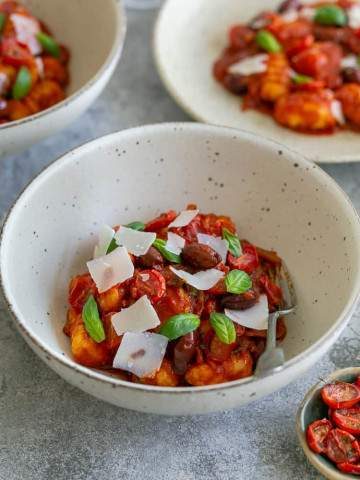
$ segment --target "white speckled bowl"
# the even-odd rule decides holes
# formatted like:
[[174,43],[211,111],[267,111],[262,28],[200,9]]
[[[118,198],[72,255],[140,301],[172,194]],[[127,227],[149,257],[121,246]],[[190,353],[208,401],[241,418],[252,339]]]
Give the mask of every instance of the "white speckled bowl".
[[[312,160],[318,162],[347,162],[360,160],[360,134],[348,131],[334,135],[310,135],[300,134],[280,126],[270,117],[255,111],[242,111],[240,97],[228,93],[212,76],[212,65],[226,46],[228,29],[233,24],[247,22],[261,11],[276,9],[282,0],[167,0],[159,14],[154,36],[154,54],[159,73],[169,93],[186,112],[197,120],[212,124],[244,129],[282,143]],[[314,3],[313,0],[303,0],[303,3]]]
[[112,74],[120,57],[124,41],[126,28],[126,19],[121,0],[22,0],[23,4],[28,7],[36,16],[47,24],[59,42],[67,46],[71,53],[70,72],[71,80],[67,93],[67,98],[53,107],[18,121],[8,123],[0,126],[0,157],[22,150],[66,127],[88,108],[104,89]]
[[313,386],[306,395],[298,410],[296,421],[296,427],[299,440],[304,452],[311,463],[327,480],[346,480],[359,478],[358,476],[346,474],[338,470],[334,464],[321,455],[315,453],[308,447],[306,439],[306,430],[309,424],[316,420],[321,419],[327,416],[328,407],[323,402],[320,395],[321,390],[326,383],[330,383],[336,381],[354,382],[360,374],[360,367],[352,367],[335,371],[322,381]]
[[[0,253],[1,280],[5,296],[16,325],[33,350],[52,368],[71,383],[94,395],[117,405],[141,411],[171,414],[193,414],[233,408],[270,393],[296,378],[315,363],[335,341],[353,312],[360,288],[360,229],[359,218],[347,197],[330,177],[314,164],[310,164],[299,155],[279,145],[241,131],[190,123],[147,126],[116,133],[96,140],[72,151],[50,166],[33,181],[16,202],[4,224]],[[68,283],[70,276],[85,270],[85,262],[91,255],[99,225],[105,223],[112,224],[149,219],[159,212],[170,208],[181,209],[189,202],[196,202],[203,211],[230,214],[236,222],[241,235],[266,248],[276,248],[286,261],[294,279],[299,302],[297,313],[287,319],[288,333],[284,345],[287,360],[284,370],[262,379],[249,378],[231,383],[206,387],[162,388],[128,383],[77,364],[72,360],[68,338],[61,332],[66,316]]]

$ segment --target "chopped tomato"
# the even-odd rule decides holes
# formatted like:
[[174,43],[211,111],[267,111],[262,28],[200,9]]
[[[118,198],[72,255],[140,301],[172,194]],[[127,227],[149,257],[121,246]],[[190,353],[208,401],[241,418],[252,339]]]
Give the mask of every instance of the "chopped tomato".
[[161,229],[166,227],[177,217],[177,213],[173,210],[169,210],[168,212],[160,214],[160,215],[146,224],[145,231],[150,231],[155,232]]
[[130,289],[130,293],[133,299],[138,299],[145,295],[146,295],[153,304],[157,302],[164,296],[166,289],[166,285],[164,276],[158,271],[153,269],[137,271],[134,276]]
[[167,287],[166,292],[158,302],[153,306],[157,312],[161,322],[165,322],[169,318],[177,314],[183,313],[187,313],[191,312],[192,302],[190,297],[183,288],[179,287]]
[[307,443],[311,449],[316,453],[324,453],[326,449],[325,440],[328,434],[333,427],[331,423],[328,419],[324,418],[325,419],[315,421],[308,426],[306,432]]
[[281,288],[271,281],[269,277],[266,275],[261,275],[259,281],[263,288],[268,298],[269,304],[272,306],[277,306],[281,305],[283,300]]
[[355,464],[347,462],[343,462],[345,463],[338,463],[337,466],[339,470],[345,473],[347,473],[355,475],[360,475],[360,464]]
[[17,42],[15,38],[3,38],[1,42],[1,49],[2,61],[7,64],[17,67],[24,65],[29,65],[33,63],[33,58],[27,48],[22,46]]
[[310,34],[303,37],[299,37],[291,38],[285,43],[285,47],[286,53],[290,58],[294,55],[298,54],[304,50],[305,50],[313,45],[314,41],[314,36]]
[[337,382],[335,383],[331,383],[324,386],[321,392],[322,399],[327,405],[333,409],[338,409],[349,408],[353,407],[356,403],[360,401],[360,389],[354,384],[343,382]]
[[258,260],[256,256],[250,253],[245,253],[239,257],[235,257],[230,253],[228,253],[227,262],[231,269],[237,269],[242,270],[249,274],[254,272],[258,266]]
[[253,41],[255,37],[255,33],[253,29],[243,25],[234,25],[229,32],[229,39],[231,47],[235,49],[243,49]]
[[360,457],[360,450],[359,445],[354,436],[347,432],[340,429],[337,428],[330,430],[325,440],[326,449],[325,452],[328,458],[336,464],[346,462],[355,463],[359,461]]
[[84,305],[89,295],[96,293],[96,286],[89,273],[73,278],[70,284],[69,291],[69,302],[72,307],[77,311],[81,312]]
[[360,435],[360,407],[354,407],[352,408],[338,409],[331,411],[331,418],[336,425],[340,428],[354,435]]
[[355,381],[354,383],[359,387],[360,387],[360,376],[358,376]]

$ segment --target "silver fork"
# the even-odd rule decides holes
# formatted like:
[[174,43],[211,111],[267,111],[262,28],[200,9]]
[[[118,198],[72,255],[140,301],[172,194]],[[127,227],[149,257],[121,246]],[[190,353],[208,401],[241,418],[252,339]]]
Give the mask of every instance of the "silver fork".
[[269,314],[266,347],[263,353],[258,360],[255,372],[255,376],[264,376],[272,371],[276,371],[281,369],[285,361],[284,350],[276,346],[276,331],[277,321],[280,316],[284,316],[294,312],[297,304],[295,291],[291,281],[290,275],[286,266],[283,261],[279,274],[278,283],[282,290],[284,299],[284,306],[282,309]]

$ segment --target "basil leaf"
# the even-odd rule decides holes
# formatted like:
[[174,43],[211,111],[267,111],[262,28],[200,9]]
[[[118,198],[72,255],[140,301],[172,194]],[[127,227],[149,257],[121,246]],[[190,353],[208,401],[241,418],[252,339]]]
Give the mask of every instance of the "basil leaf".
[[236,338],[236,333],[234,324],[231,319],[230,319],[224,314],[213,312],[210,316],[210,323],[220,341],[226,344],[230,344],[235,342]]
[[240,241],[237,235],[231,233],[228,229],[224,228],[222,229],[222,233],[223,239],[224,239],[228,241],[229,247],[228,247],[230,252],[233,256],[238,257],[242,254],[242,251]]
[[115,249],[119,247],[118,246],[115,240],[115,238],[113,238],[109,244],[108,248],[107,249],[106,254],[108,254],[115,250]]
[[314,19],[315,22],[324,25],[345,26],[347,23],[347,16],[344,10],[340,7],[336,5],[325,5],[317,8]]
[[6,19],[6,17],[5,13],[1,12],[0,13],[0,32],[1,34],[5,25]]
[[20,100],[26,96],[29,92],[31,88],[32,84],[32,78],[29,69],[26,67],[22,66],[19,70],[14,84],[12,90],[12,97],[16,100]]
[[143,222],[135,221],[136,222],[132,222],[124,226],[126,227],[134,230],[143,231],[145,228],[145,224]]
[[282,51],[282,47],[281,45],[273,34],[266,30],[260,30],[256,35],[255,40],[258,46],[264,50],[270,53],[277,53]]
[[164,258],[170,262],[175,263],[181,263],[181,259],[180,255],[177,255],[171,252],[165,248],[166,243],[164,240],[160,239],[156,239],[153,244],[153,248],[154,246],[161,254]]
[[105,335],[104,327],[99,315],[98,308],[97,304],[93,295],[90,295],[85,304],[82,311],[82,316],[84,323],[85,328],[90,337],[96,342],[99,343],[105,340],[106,336]]
[[250,276],[244,271],[235,269],[231,271],[226,275],[225,279],[225,283],[227,292],[236,294],[240,294],[244,293],[249,290],[252,286],[252,281]]
[[38,32],[36,36],[43,49],[54,57],[59,58],[60,56],[60,48],[58,44],[55,40],[55,39],[43,32]]
[[313,78],[309,76],[300,74],[297,74],[292,77],[292,80],[295,84],[300,85],[308,83],[314,80],[313,79]]
[[183,313],[171,317],[164,323],[160,329],[159,333],[169,338],[169,340],[174,340],[195,330],[199,327],[200,323],[200,319],[198,315],[193,314],[189,313]]

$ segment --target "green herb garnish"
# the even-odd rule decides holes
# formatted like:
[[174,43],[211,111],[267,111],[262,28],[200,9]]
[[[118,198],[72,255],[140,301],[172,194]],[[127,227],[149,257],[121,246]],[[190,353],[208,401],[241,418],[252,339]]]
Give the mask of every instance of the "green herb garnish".
[[139,221],[134,221],[136,222],[132,222],[124,226],[126,227],[135,230],[139,231],[143,231],[145,229],[145,225],[144,223]]
[[14,84],[12,90],[12,97],[16,100],[20,100],[26,96],[29,92],[31,88],[32,84],[32,78],[30,72],[28,68],[23,65],[19,70]]
[[245,293],[247,291],[252,287],[252,281],[250,276],[244,271],[235,269],[231,271],[227,274],[225,278],[225,282],[226,288],[228,293],[239,294]]
[[153,244],[153,248],[154,246],[161,254],[164,258],[170,262],[175,263],[181,263],[181,259],[180,255],[177,255],[173,253],[166,249],[165,245],[167,245],[165,241],[161,239],[156,239]]
[[174,340],[195,330],[199,327],[200,323],[200,319],[197,315],[190,313],[183,313],[171,317],[164,323],[160,329],[159,334],[166,336],[170,340]]
[[210,323],[215,331],[216,334],[220,341],[226,344],[230,344],[236,341],[236,333],[234,324],[231,319],[229,319],[226,315],[221,313],[213,312],[210,316]]
[[295,74],[292,78],[292,80],[295,84],[300,85],[309,83],[313,81],[313,78],[309,76],[300,74]]
[[227,240],[229,245],[229,250],[232,255],[236,257],[239,257],[242,253],[242,251],[240,241],[237,235],[231,233],[228,229],[224,228],[223,227],[222,232],[223,239]]
[[281,45],[273,34],[266,30],[260,30],[256,35],[255,39],[258,46],[264,50],[270,53],[277,53],[282,51],[282,47]]
[[105,340],[106,337],[103,324],[100,318],[97,304],[93,295],[90,295],[85,304],[82,311],[82,316],[84,323],[85,328],[90,337],[96,342],[99,343]]
[[38,41],[46,52],[47,52],[54,57],[59,58],[60,56],[60,47],[53,37],[50,36],[43,32],[38,32],[36,36]]
[[318,8],[317,9],[314,17],[314,21],[319,24],[332,26],[337,26],[342,27],[347,24],[347,16],[344,10],[340,7],[336,5],[325,5]]
[[1,12],[0,13],[0,32],[1,34],[3,30],[5,25],[6,20],[6,16],[5,13]]

